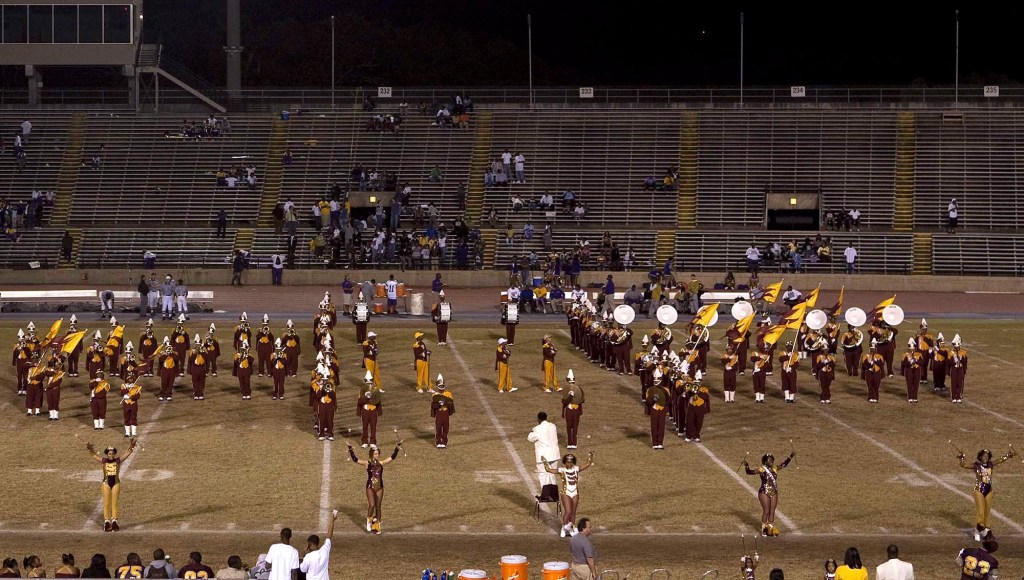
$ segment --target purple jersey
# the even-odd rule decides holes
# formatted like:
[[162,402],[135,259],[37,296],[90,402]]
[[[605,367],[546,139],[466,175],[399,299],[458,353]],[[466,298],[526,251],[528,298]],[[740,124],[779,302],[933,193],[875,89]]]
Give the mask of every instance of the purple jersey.
[[960,551],[959,557],[963,562],[961,570],[962,573],[961,580],[986,580],[990,578],[990,572],[998,568],[998,561],[988,552],[981,548],[966,548]]

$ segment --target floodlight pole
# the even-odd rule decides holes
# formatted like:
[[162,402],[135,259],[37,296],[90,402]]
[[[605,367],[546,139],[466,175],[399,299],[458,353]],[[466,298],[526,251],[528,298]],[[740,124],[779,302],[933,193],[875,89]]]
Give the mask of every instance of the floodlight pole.
[[958,101],[959,81],[959,10],[955,10],[955,15],[955,105],[958,106],[959,100]]
[[739,103],[743,105],[744,75],[744,13],[740,12],[740,56],[739,87]]
[[335,16],[331,15],[330,19],[331,27],[331,108],[335,108],[335,57],[336,53],[335,46]]

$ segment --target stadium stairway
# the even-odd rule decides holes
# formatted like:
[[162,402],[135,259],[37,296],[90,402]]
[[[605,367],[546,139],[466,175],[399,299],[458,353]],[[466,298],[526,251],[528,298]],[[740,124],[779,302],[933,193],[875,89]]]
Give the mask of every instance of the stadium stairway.
[[[696,214],[698,178],[698,160],[699,130],[698,113],[694,111],[685,111],[682,116],[680,131],[680,153],[678,169],[679,173],[677,212],[677,224],[680,229],[696,229]],[[658,258],[662,260],[662,255],[659,247]]]
[[494,229],[481,230],[481,239],[484,245],[483,252],[482,268],[488,270],[495,268],[496,258],[496,253],[498,238],[498,230]]
[[233,250],[244,250],[251,251],[254,243],[255,235],[254,229],[250,228],[239,228],[235,233],[233,246]]
[[81,242],[83,235],[82,229],[78,228],[71,228],[66,230],[71,235],[72,241],[72,245],[71,260],[65,260],[61,257],[58,263],[58,268],[63,269],[76,269],[78,266],[78,260]]
[[675,230],[658,230],[655,244],[655,266],[663,265],[670,259],[674,258],[675,254]]
[[493,132],[493,115],[489,110],[478,113],[475,122],[475,135],[470,167],[468,190],[466,202],[466,219],[473,224],[479,224],[483,210],[484,196],[483,178],[489,166]]
[[[915,172],[916,158],[916,122],[915,111],[902,111],[898,114],[897,125],[897,140],[894,197],[893,231],[909,231],[913,230],[914,215]],[[916,253],[915,253],[915,274],[917,266]]]
[[260,207],[256,225],[263,227],[273,226],[273,211],[277,203],[280,194],[283,181],[283,167],[282,158],[288,146],[289,127],[287,122],[277,118],[273,123],[268,143],[268,152]]
[[76,191],[79,174],[81,169],[85,130],[86,115],[79,111],[70,118],[67,142],[61,160],[61,164],[57,178],[56,197],[50,219],[50,226],[61,227],[67,225],[71,204],[72,197]]
[[913,275],[929,275],[933,274],[933,252],[934,248],[933,235],[929,233],[915,233],[913,236],[912,249],[912,271]]

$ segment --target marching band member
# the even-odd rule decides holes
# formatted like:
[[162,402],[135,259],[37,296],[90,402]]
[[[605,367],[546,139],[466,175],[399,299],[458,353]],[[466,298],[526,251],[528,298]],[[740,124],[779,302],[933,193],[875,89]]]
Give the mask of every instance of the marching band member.
[[613,342],[613,348],[612,352],[613,360],[617,360],[618,372],[619,375],[632,375],[632,368],[629,360],[633,346],[632,339],[633,331],[627,326],[620,326],[618,333]]
[[580,304],[576,302],[572,302],[566,310],[566,315],[570,332],[570,341],[572,346],[578,350],[581,350],[582,340],[582,308]]
[[[153,321],[151,317],[146,324],[146,329],[140,337],[140,354],[143,360],[149,360],[156,352],[158,348],[158,341],[153,330]],[[151,368],[145,372],[145,376],[153,376]]]
[[233,364],[232,375],[237,378],[240,389],[242,400],[251,400],[251,379],[254,363],[254,359],[249,353],[249,342],[242,342],[238,352],[234,355]]
[[364,378],[365,387],[361,392],[356,404],[356,413],[362,420],[361,447],[366,448],[372,445],[376,448],[377,440],[376,436],[378,419],[383,413],[381,391],[376,388],[375,378],[368,369]]
[[142,393],[142,385],[137,383],[124,382],[120,388],[121,400],[125,432],[125,438],[137,436],[139,403]]
[[551,335],[545,335],[542,340],[542,367],[544,392],[551,392],[553,388],[556,391],[563,391],[559,385],[556,374],[555,361],[557,350],[553,344]]
[[[80,340],[71,352],[67,355],[67,376],[72,377],[79,377],[78,367],[80,356],[83,349],[82,343]],[[69,327],[65,334],[65,338],[77,332],[77,318],[73,313],[70,319]]]
[[579,425],[583,411],[582,407],[585,401],[585,397],[582,388],[577,385],[573,371],[569,369],[566,379],[570,389],[562,399],[562,415],[566,422],[567,440],[567,449],[576,449],[577,445]]
[[650,424],[652,448],[656,450],[664,450],[665,421],[670,398],[670,394],[664,385],[664,378],[661,370],[654,370],[654,384],[648,389],[645,401],[645,413],[650,416]]
[[918,390],[923,367],[923,362],[921,354],[918,348],[918,338],[909,338],[907,351],[901,359],[900,368],[900,374],[905,378],[907,389],[907,396],[908,402],[917,403]]
[[332,300],[332,297],[329,291],[325,291],[325,295],[322,301],[324,312],[329,318],[329,328],[333,330],[337,322],[337,316],[336,307]]
[[823,333],[826,340],[828,352],[834,356],[837,352],[840,335],[840,327],[838,321],[838,316],[834,311],[829,317]]
[[672,332],[671,329],[659,321],[657,329],[652,332],[651,339],[652,344],[657,348],[660,353],[670,352],[672,349],[671,345],[673,340]]
[[333,343],[333,335],[329,323],[329,318],[325,315],[321,318],[321,322],[314,336],[314,346],[319,353]]
[[274,348],[275,337],[269,326],[269,316],[265,313],[263,317],[263,325],[256,334],[256,347],[258,372],[258,376],[261,377],[265,374],[269,374],[269,360]]
[[809,365],[812,376],[816,376],[817,368],[814,363],[820,354],[829,352],[828,340],[825,334],[816,330],[808,329],[803,345],[806,356],[812,363]]
[[738,353],[738,348],[736,344],[730,341],[726,348],[726,352],[720,357],[723,364],[723,383],[724,399],[726,403],[730,403],[735,402],[735,394],[737,386],[737,376],[741,359]]
[[915,338],[916,345],[916,349],[920,355],[921,361],[920,383],[928,383],[927,371],[930,367],[935,341],[934,337],[928,332],[928,325],[926,319],[922,318],[920,323],[919,330]]
[[957,457],[961,468],[972,470],[976,478],[973,494],[976,507],[975,517],[976,525],[974,536],[976,541],[995,539],[992,532],[988,527],[988,521],[991,513],[993,497],[993,487],[992,478],[995,466],[1005,462],[1018,454],[1011,447],[1007,454],[995,460],[988,449],[983,449],[978,452],[975,463],[967,464],[963,453],[959,451]]
[[288,364],[287,369],[287,374],[293,377],[297,376],[298,363],[301,352],[301,341],[299,336],[295,330],[293,322],[289,319],[286,324],[286,329],[283,334],[284,352]]
[[518,391],[518,388],[512,386],[512,378],[509,363],[511,352],[507,345],[511,344],[506,338],[499,338],[496,352],[495,369],[498,373],[497,386],[499,393]]
[[185,370],[185,363],[188,359],[188,353],[192,346],[190,343],[190,337],[188,332],[183,326],[185,319],[184,314],[180,314],[177,319],[175,328],[171,335],[171,341],[179,362],[178,376],[184,376]]
[[198,333],[194,336],[193,347],[189,352],[188,356],[187,369],[192,378],[193,396],[193,400],[204,400],[205,383],[208,370],[208,363],[206,351]]
[[709,350],[709,343],[710,335],[708,329],[704,325],[698,324],[693,324],[687,344],[697,353],[696,359],[697,369],[706,374],[707,358],[707,354]]
[[940,392],[947,390],[945,383],[948,371],[950,351],[944,345],[944,338],[941,332],[936,336],[936,343],[932,351],[932,359],[931,368],[933,379],[933,391]]
[[770,367],[771,359],[770,345],[764,343],[753,354],[750,359],[753,364],[752,371],[752,382],[755,395],[755,403],[765,403],[766,382],[768,371]]
[[416,386],[417,392],[421,394],[431,389],[429,374],[429,357],[431,353],[427,348],[423,340],[425,335],[421,332],[414,332],[414,343],[412,347],[414,358],[414,365],[416,372]]
[[751,469],[746,459],[743,460],[743,466],[747,475],[760,475],[761,482],[758,492],[758,497],[762,510],[762,525],[761,534],[766,537],[774,537],[779,535],[779,530],[774,525],[775,515],[778,503],[779,494],[777,480],[779,471],[787,466],[795,456],[795,450],[776,468],[773,455],[769,453],[762,457],[760,466],[756,469]]
[[104,354],[107,360],[108,369],[110,374],[117,374],[119,361],[122,351],[123,336],[124,326],[118,327],[116,318],[111,316],[110,320],[111,330],[108,332],[104,350]]
[[518,316],[513,320],[509,320],[509,309],[517,308],[517,303],[513,302],[510,296],[509,302],[505,303],[501,309],[501,324],[504,325],[506,332],[506,339],[510,347],[513,346],[515,339],[516,327],[518,324]]
[[161,349],[161,352],[157,360],[159,368],[158,373],[160,376],[161,386],[158,398],[159,401],[172,400],[175,377],[179,374],[178,370],[183,364],[176,352],[173,348],[169,337],[165,336]]
[[868,391],[868,399],[869,403],[877,403],[879,398],[879,392],[885,365],[884,357],[878,352],[876,339],[872,339],[868,353],[863,356],[860,363],[861,373],[861,378],[865,380]]
[[90,409],[95,430],[102,430],[105,426],[105,418],[107,406],[107,401],[106,397],[111,387],[108,381],[105,381],[103,370],[97,370],[93,378],[90,382]]
[[826,351],[818,355],[814,363],[816,367],[815,375],[818,379],[820,390],[820,394],[819,399],[822,404],[831,404],[831,394],[830,387],[835,378],[836,361],[833,353]]
[[378,390],[383,392],[379,366],[377,362],[379,351],[376,341],[376,333],[370,331],[366,336],[366,340],[362,343],[363,353],[363,362],[362,366],[372,375],[374,384]]
[[37,416],[41,416],[41,409],[46,367],[40,359],[41,354],[39,350],[32,351],[31,366],[28,375],[26,393],[26,414],[29,416],[33,415]]
[[862,345],[864,338],[863,332],[853,326],[848,324],[846,333],[844,333],[841,339],[846,367],[848,376],[857,376],[859,363],[862,357],[863,353]]
[[88,347],[86,351],[86,359],[85,363],[87,372],[90,376],[94,376],[96,372],[104,370],[105,366],[105,361],[104,348],[101,343],[102,339],[102,335],[101,331],[97,330],[94,335],[93,340],[93,344]]
[[694,381],[686,383],[686,393],[683,399],[684,403],[683,417],[685,426],[684,441],[691,442],[701,443],[701,433],[705,416],[710,413],[710,391],[700,383],[703,375],[698,369]]
[[894,341],[898,330],[892,327],[883,320],[877,320],[872,323],[869,333],[876,345],[877,351],[884,361],[886,371],[889,377],[893,377],[893,362],[895,347]]
[[[432,319],[436,326],[437,340],[437,345],[446,345],[447,341],[448,327],[450,320],[450,304],[442,308],[442,304],[447,304],[444,289],[438,293],[439,302],[433,305],[431,309],[431,313]],[[443,318],[442,313],[442,309],[448,312]]]
[[26,343],[30,351],[35,352],[41,350],[41,342],[36,333],[36,328],[33,321],[30,321],[27,326],[28,334],[26,337]]
[[133,342],[129,341],[124,348],[124,354],[121,359],[119,370],[119,375],[124,381],[132,382],[139,377],[140,373],[150,365],[140,365],[135,355]]
[[443,376],[438,373],[431,402],[431,416],[435,422],[435,444],[438,449],[446,449],[448,441],[450,422],[450,416],[455,413],[455,409],[452,392],[446,388]]
[[[32,367],[32,351],[29,347],[26,340],[26,336],[23,330],[19,328],[18,333],[18,341],[14,348],[12,359],[12,364],[15,368],[17,377],[17,395],[24,395],[26,392],[29,372]],[[99,364],[102,366],[102,357]],[[89,359],[87,355],[87,368]]]
[[102,471],[103,479],[101,487],[105,532],[115,532],[120,530],[117,520],[118,516],[118,504],[120,488],[120,471],[123,464],[132,454],[136,448],[138,441],[132,438],[128,451],[119,458],[116,447],[105,447],[103,455],[97,453],[92,443],[86,443],[86,448],[92,457],[102,464]]
[[360,290],[357,303],[352,315],[352,320],[355,327],[355,336],[357,344],[362,344],[366,341],[367,335],[367,329],[369,318],[369,308],[364,295]]
[[239,318],[239,322],[234,332],[233,343],[233,347],[237,354],[243,342],[249,344],[252,338],[252,331],[247,318],[247,313],[243,312]]
[[272,400],[278,400],[283,399],[284,395],[285,380],[289,373],[291,362],[287,353],[287,346],[283,343],[281,338],[277,338],[275,342],[275,349],[270,358],[269,367],[269,373],[273,380],[273,386]]
[[951,400],[955,403],[962,403],[964,385],[968,362],[967,351],[961,348],[961,339],[959,334],[956,334],[951,343],[953,347],[949,354],[948,360],[948,364],[951,392]]
[[782,370],[781,381],[784,394],[784,401],[787,403],[795,403],[795,396],[797,392],[797,369],[799,366],[799,354],[791,341],[786,344],[786,351],[778,357]]
[[[734,353],[738,359],[733,365],[737,375],[741,376],[745,374],[747,363],[749,348],[749,339],[751,334],[748,328],[741,337],[739,333],[739,320],[728,328],[725,336],[727,343],[727,351],[730,346],[734,348]],[[726,402],[734,402],[734,397],[732,401],[727,398]]]
[[348,446],[349,456],[353,463],[366,467],[367,473],[366,493],[368,502],[367,518],[366,527],[367,531],[377,535],[381,534],[382,505],[384,494],[383,474],[384,466],[397,458],[403,441],[399,440],[390,457],[380,460],[380,449],[375,446],[371,449],[367,460],[359,460],[349,442]]
[[59,420],[60,395],[62,382],[66,374],[64,368],[63,360],[60,356],[53,358],[53,365],[47,367],[44,373],[46,380],[46,384],[44,389],[50,422]]
[[317,406],[318,440],[323,441],[326,439],[330,441],[334,441],[334,422],[337,404],[335,388],[328,373],[320,375],[319,382],[319,387]]
[[204,339],[204,344],[205,354],[208,364],[208,371],[210,376],[216,377],[218,373],[218,359],[221,354],[219,342],[215,336],[216,328],[214,323],[211,323],[207,333]]
[[575,454],[567,454],[562,459],[562,467],[554,468],[549,466],[546,458],[541,457],[541,464],[546,472],[560,477],[562,483],[561,487],[560,500],[562,508],[562,527],[560,533],[560,537],[575,536],[578,532],[574,524],[579,504],[579,477],[581,472],[593,466],[594,451],[590,451],[588,455],[588,463],[582,466],[578,466]]

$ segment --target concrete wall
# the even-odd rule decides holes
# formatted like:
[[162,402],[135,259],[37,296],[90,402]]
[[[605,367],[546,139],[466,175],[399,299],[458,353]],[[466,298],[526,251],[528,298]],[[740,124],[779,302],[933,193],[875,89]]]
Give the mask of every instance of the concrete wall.
[[[838,290],[841,286],[852,291],[943,291],[1024,292],[1024,278],[953,276],[914,276],[779,274],[761,273],[762,284],[769,284],[784,278],[785,282],[805,292],[820,283],[823,290]],[[70,270],[7,271],[0,274],[0,292],[4,286],[44,285],[55,287],[88,285],[98,288],[135,288],[139,275],[150,271],[138,269]],[[430,271],[340,270],[285,270],[284,278],[285,285],[338,285],[347,273],[354,282],[372,278],[382,283],[392,273],[409,287],[428,287],[435,273]],[[441,271],[444,281],[451,287],[502,287],[508,285],[508,273],[495,271]],[[191,287],[197,289],[207,286],[229,285],[232,272],[228,269],[169,270],[157,268],[155,272],[161,278],[168,273],[177,278],[184,278]],[[603,282],[608,274],[612,274],[619,290],[632,283],[640,284],[646,281],[645,272],[586,272],[580,277],[584,283]],[[253,285],[269,285],[271,281],[270,269],[245,271],[243,283]],[[707,288],[724,279],[724,272],[696,272]],[[739,283],[745,283],[748,275],[739,271],[736,276]],[[680,280],[688,279],[690,271],[676,273]]]

